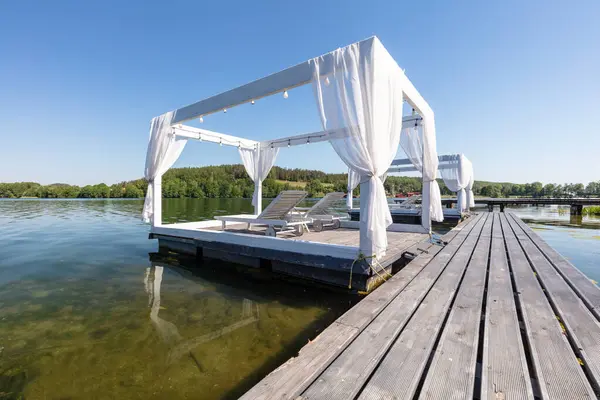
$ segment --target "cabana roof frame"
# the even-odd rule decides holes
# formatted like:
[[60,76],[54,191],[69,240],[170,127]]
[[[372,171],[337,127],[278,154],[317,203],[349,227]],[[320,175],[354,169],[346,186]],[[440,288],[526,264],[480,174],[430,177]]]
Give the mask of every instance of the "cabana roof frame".
[[[423,204],[428,206],[423,207],[422,223],[418,232],[431,233],[431,213],[435,213],[435,218],[441,218],[441,206],[430,202],[431,198],[439,197],[435,175],[431,176],[432,165],[438,163],[435,148],[435,125],[433,111],[378,39],[374,36],[367,39],[301,63],[276,73],[162,115],[153,119],[146,163],[146,177],[150,183],[144,209],[144,219],[152,218],[153,228],[161,228],[161,195],[162,175],[173,163],[183,149],[183,145],[177,140],[171,141],[166,137],[188,140],[198,140],[238,147],[247,171],[251,175],[249,164],[254,166],[252,177],[255,187],[253,203],[258,214],[261,210],[262,178],[266,163],[273,163],[278,152],[269,149],[325,141],[340,144],[332,139],[344,139],[344,143],[356,149],[358,144],[352,143],[355,132],[348,133],[352,127],[343,127],[264,141],[257,141],[195,127],[183,125],[185,121],[201,118],[219,112],[303,85],[321,81],[316,78],[334,78],[336,86],[341,83],[339,71],[340,65],[339,54],[348,49],[360,54],[378,55],[377,61],[383,74],[394,74],[395,85],[391,94],[383,92],[390,102],[395,101],[394,111],[384,118],[398,119],[402,112],[402,101],[406,101],[413,109],[413,115],[402,118],[402,128],[421,126],[425,133],[421,151],[422,162],[424,166],[423,181]],[[381,239],[382,226],[386,222],[373,212],[374,206],[367,204],[366,223],[360,225],[360,243],[357,254],[377,255],[384,254],[387,241]],[[380,204],[383,184],[377,175],[364,175],[371,178],[360,182],[362,194]],[[264,241],[256,237],[250,239],[241,234],[222,232],[218,235],[220,242],[230,237],[245,243]],[[374,165],[365,165],[359,157],[355,156],[351,162],[357,170],[374,169]],[[372,125],[366,128],[361,125],[359,129],[363,134],[374,135]],[[366,231],[378,233],[377,239]],[[318,97],[317,103],[323,106],[322,98]],[[329,86],[329,79],[324,79],[325,86]],[[377,151],[382,154],[381,142]],[[327,125],[321,114],[323,126]],[[364,68],[361,60],[358,68]],[[151,204],[151,213],[146,205]],[[205,235],[216,235],[214,231]]]
[[[189,105],[176,110],[173,122],[175,124],[198,118],[262,98],[310,83],[313,78],[313,71],[308,60],[294,66],[249,83]],[[402,87],[405,99],[417,113],[423,116],[433,115],[431,108],[407,77],[402,74],[404,80]],[[321,76],[328,75],[331,71],[334,57],[330,52],[322,56],[325,61],[320,71]],[[357,43],[361,47],[373,45],[374,36]]]

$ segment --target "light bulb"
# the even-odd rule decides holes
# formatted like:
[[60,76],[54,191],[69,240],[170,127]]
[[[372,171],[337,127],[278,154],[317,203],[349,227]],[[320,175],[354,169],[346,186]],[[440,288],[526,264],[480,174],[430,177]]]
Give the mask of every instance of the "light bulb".
[[225,109],[224,107],[223,112],[226,113],[227,111],[226,107]]
[[284,100],[285,98],[286,100],[289,96],[287,91],[286,89],[283,93]]
[[291,140],[288,140],[288,147],[287,145],[288,148],[291,147]]
[[271,143],[270,148],[273,149],[274,147],[273,143]]
[[202,138],[202,136],[203,135],[199,134],[199,141],[200,141],[204,140]]
[[222,146],[222,142],[220,139],[219,144],[221,146]]
[[328,77],[326,77],[325,80],[325,85],[328,86],[330,85],[330,81]]
[[252,99],[251,104],[254,105],[255,103],[254,99],[253,101]]
[[310,138],[311,137],[307,138],[307,144],[310,144]]
[[204,122],[202,115],[199,119],[199,122],[202,123]]

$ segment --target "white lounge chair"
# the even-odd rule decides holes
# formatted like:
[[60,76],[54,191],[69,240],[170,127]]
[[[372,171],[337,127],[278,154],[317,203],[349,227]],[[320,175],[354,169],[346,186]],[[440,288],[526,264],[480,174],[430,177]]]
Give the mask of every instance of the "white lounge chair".
[[276,237],[276,226],[280,231],[288,231],[294,229],[299,234],[303,233],[302,227],[306,225],[310,220],[302,218],[290,219],[289,214],[307,195],[307,192],[295,190],[282,191],[259,215],[250,215],[246,214],[226,216],[214,216],[215,219],[222,221],[222,229],[225,230],[227,222],[231,222],[244,223],[248,224],[247,228],[250,229],[252,225],[267,225],[266,235]]
[[332,212],[332,206],[337,202],[343,200],[345,196],[345,192],[331,192],[326,195],[311,207],[304,208],[296,207],[291,215],[292,215],[292,219],[296,218],[305,220],[306,221],[310,220],[315,231],[318,232],[322,231],[324,226],[331,226],[335,229],[339,228],[341,224],[340,221],[341,217]]

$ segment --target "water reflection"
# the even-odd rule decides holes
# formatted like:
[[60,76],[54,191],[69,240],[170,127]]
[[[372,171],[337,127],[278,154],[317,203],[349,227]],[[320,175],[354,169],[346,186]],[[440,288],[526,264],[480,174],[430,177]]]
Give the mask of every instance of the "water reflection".
[[[310,339],[352,305],[354,297],[324,291],[320,288],[295,285],[256,272],[249,275],[240,274],[230,264],[206,262],[199,268],[194,262],[174,259],[149,258],[148,254],[157,248],[156,241],[148,240],[148,226],[140,222],[141,200],[0,200],[0,236],[4,239],[0,249],[0,398],[53,399],[121,398],[125,399],[236,398],[281,363],[292,356]],[[235,213],[251,208],[250,199],[225,202],[213,198],[190,202],[173,199],[164,218],[198,220],[201,214],[215,213],[233,206],[228,212]]]
[[259,306],[249,299],[243,298],[241,304],[241,312],[237,321],[205,334],[192,338],[184,340],[176,327],[173,323],[159,317],[159,313],[161,308],[161,288],[164,266],[153,263],[153,266],[146,269],[144,279],[144,286],[149,298],[150,318],[162,340],[171,347],[168,354],[167,361],[168,365],[173,364],[185,355],[189,355],[193,359],[195,363],[200,364],[191,351],[197,347],[243,327],[259,320]]

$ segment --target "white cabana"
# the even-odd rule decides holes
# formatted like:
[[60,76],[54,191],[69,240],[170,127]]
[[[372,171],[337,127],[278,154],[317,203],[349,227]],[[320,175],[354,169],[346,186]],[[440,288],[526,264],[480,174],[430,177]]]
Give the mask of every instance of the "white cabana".
[[[255,183],[253,201],[256,215],[261,212],[261,185],[275,161],[279,148],[323,141],[328,141],[349,170],[353,179],[352,184],[360,183],[361,202],[360,243],[356,253],[368,258],[377,258],[385,254],[387,243],[386,229],[392,222],[383,184],[384,177],[400,144],[423,177],[423,191],[422,232],[430,233],[431,219],[441,219],[440,192],[436,180],[438,162],[433,111],[408,79],[402,70],[376,37],[371,37],[269,76],[158,117],[159,125],[153,122],[147,156],[147,178],[150,183],[144,213],[144,220],[152,219],[154,226],[161,226],[160,205],[160,183],[162,174],[171,166],[183,148],[178,142],[183,139],[193,139],[239,147],[244,166]],[[305,84],[312,84],[323,131],[259,142],[183,125],[186,120],[206,118],[211,114],[270,95],[283,92]],[[415,115],[402,117],[404,100],[415,110]],[[419,134],[405,133],[403,128],[418,126]],[[228,235],[242,235],[236,232]]]
[[[461,213],[469,210],[469,208],[474,206],[474,201],[472,189],[473,181],[473,167],[471,162],[463,154],[456,154],[454,155],[443,155],[438,157],[439,162],[438,169],[443,180],[450,191],[457,193],[457,208]],[[400,166],[412,163],[411,159],[397,159],[392,162],[392,167],[388,169],[388,173],[409,172],[419,171],[418,167],[414,166]],[[441,200],[439,205],[441,209]]]

